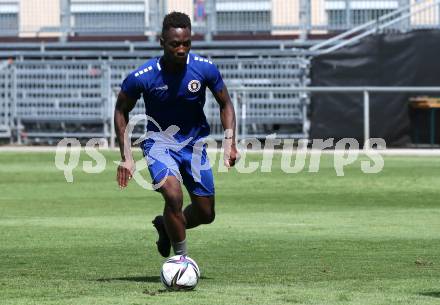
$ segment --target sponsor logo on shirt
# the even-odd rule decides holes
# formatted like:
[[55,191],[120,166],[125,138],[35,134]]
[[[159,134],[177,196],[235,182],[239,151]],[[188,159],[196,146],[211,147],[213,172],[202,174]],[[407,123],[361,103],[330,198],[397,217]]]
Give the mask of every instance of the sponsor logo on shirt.
[[163,91],[168,90],[168,86],[167,85],[163,85],[165,86],[162,86],[154,88],[156,90],[158,90]]
[[200,90],[201,85],[200,81],[196,80],[191,80],[188,84],[188,90],[192,92],[196,92]]

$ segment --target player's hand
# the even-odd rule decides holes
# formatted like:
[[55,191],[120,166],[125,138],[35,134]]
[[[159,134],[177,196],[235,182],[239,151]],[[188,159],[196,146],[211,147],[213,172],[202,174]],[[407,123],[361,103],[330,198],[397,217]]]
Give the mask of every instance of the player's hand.
[[121,189],[127,187],[129,180],[131,180],[132,176],[133,173],[135,169],[135,165],[133,160],[131,158],[130,160],[122,161],[120,162],[118,167],[117,170],[117,180],[118,184]]
[[228,168],[233,167],[240,158],[240,155],[237,149],[236,144],[231,142],[232,143],[226,143],[224,153],[224,165]]

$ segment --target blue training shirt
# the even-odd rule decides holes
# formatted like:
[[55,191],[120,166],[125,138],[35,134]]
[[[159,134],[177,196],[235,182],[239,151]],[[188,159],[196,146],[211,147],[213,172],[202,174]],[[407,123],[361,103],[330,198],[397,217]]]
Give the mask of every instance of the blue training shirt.
[[[219,71],[216,66],[209,60],[192,53],[188,53],[186,68],[180,73],[168,73],[161,68],[160,61],[160,57],[153,58],[128,75],[121,85],[121,90],[130,97],[137,100],[142,94],[145,104],[146,114],[154,119],[159,125],[162,131],[166,130],[169,126],[175,125],[181,129],[174,136],[178,142],[182,142],[192,137],[190,144],[194,144],[199,139],[208,136],[210,131],[203,109],[205,102],[206,86],[213,92],[218,92],[223,88],[224,84]],[[156,125],[148,120],[147,131],[159,131]]]

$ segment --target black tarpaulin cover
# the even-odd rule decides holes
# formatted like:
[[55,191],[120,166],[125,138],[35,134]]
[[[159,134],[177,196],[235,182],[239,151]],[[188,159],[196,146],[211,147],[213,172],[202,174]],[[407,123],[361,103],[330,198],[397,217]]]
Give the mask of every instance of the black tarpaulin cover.
[[[356,44],[331,53],[317,56],[312,60],[311,73],[312,86],[440,86],[440,30],[424,30],[405,33],[382,34],[369,37]],[[311,101],[311,139],[321,139],[332,138],[339,139],[348,137],[355,138],[362,144],[363,140],[363,93],[313,93]],[[384,138],[388,146],[404,146],[410,143],[410,124],[408,106],[410,96],[424,95],[433,93],[372,93],[370,97],[370,137]]]

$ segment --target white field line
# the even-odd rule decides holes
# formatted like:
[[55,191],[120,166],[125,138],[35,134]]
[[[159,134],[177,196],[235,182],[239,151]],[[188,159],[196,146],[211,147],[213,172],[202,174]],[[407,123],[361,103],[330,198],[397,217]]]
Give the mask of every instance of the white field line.
[[[395,156],[440,156],[440,149],[383,149],[379,150],[374,150],[382,155]],[[36,152],[56,152],[56,146],[0,146],[0,153],[9,152],[19,153]],[[321,153],[327,155],[331,155],[335,153],[344,153],[344,150],[322,150],[324,151],[308,149],[307,152],[309,154],[314,154]],[[275,149],[264,150],[268,153],[280,154],[283,150]],[[373,150],[350,150],[350,153],[356,153],[363,154],[367,152]],[[247,150],[246,153],[258,154],[263,152],[263,150]],[[119,151],[119,148],[103,148],[102,151]],[[208,152],[211,153],[221,152],[221,149],[208,149]],[[136,147],[132,149],[135,151],[140,151],[140,148]],[[295,151],[297,150],[293,149]]]

